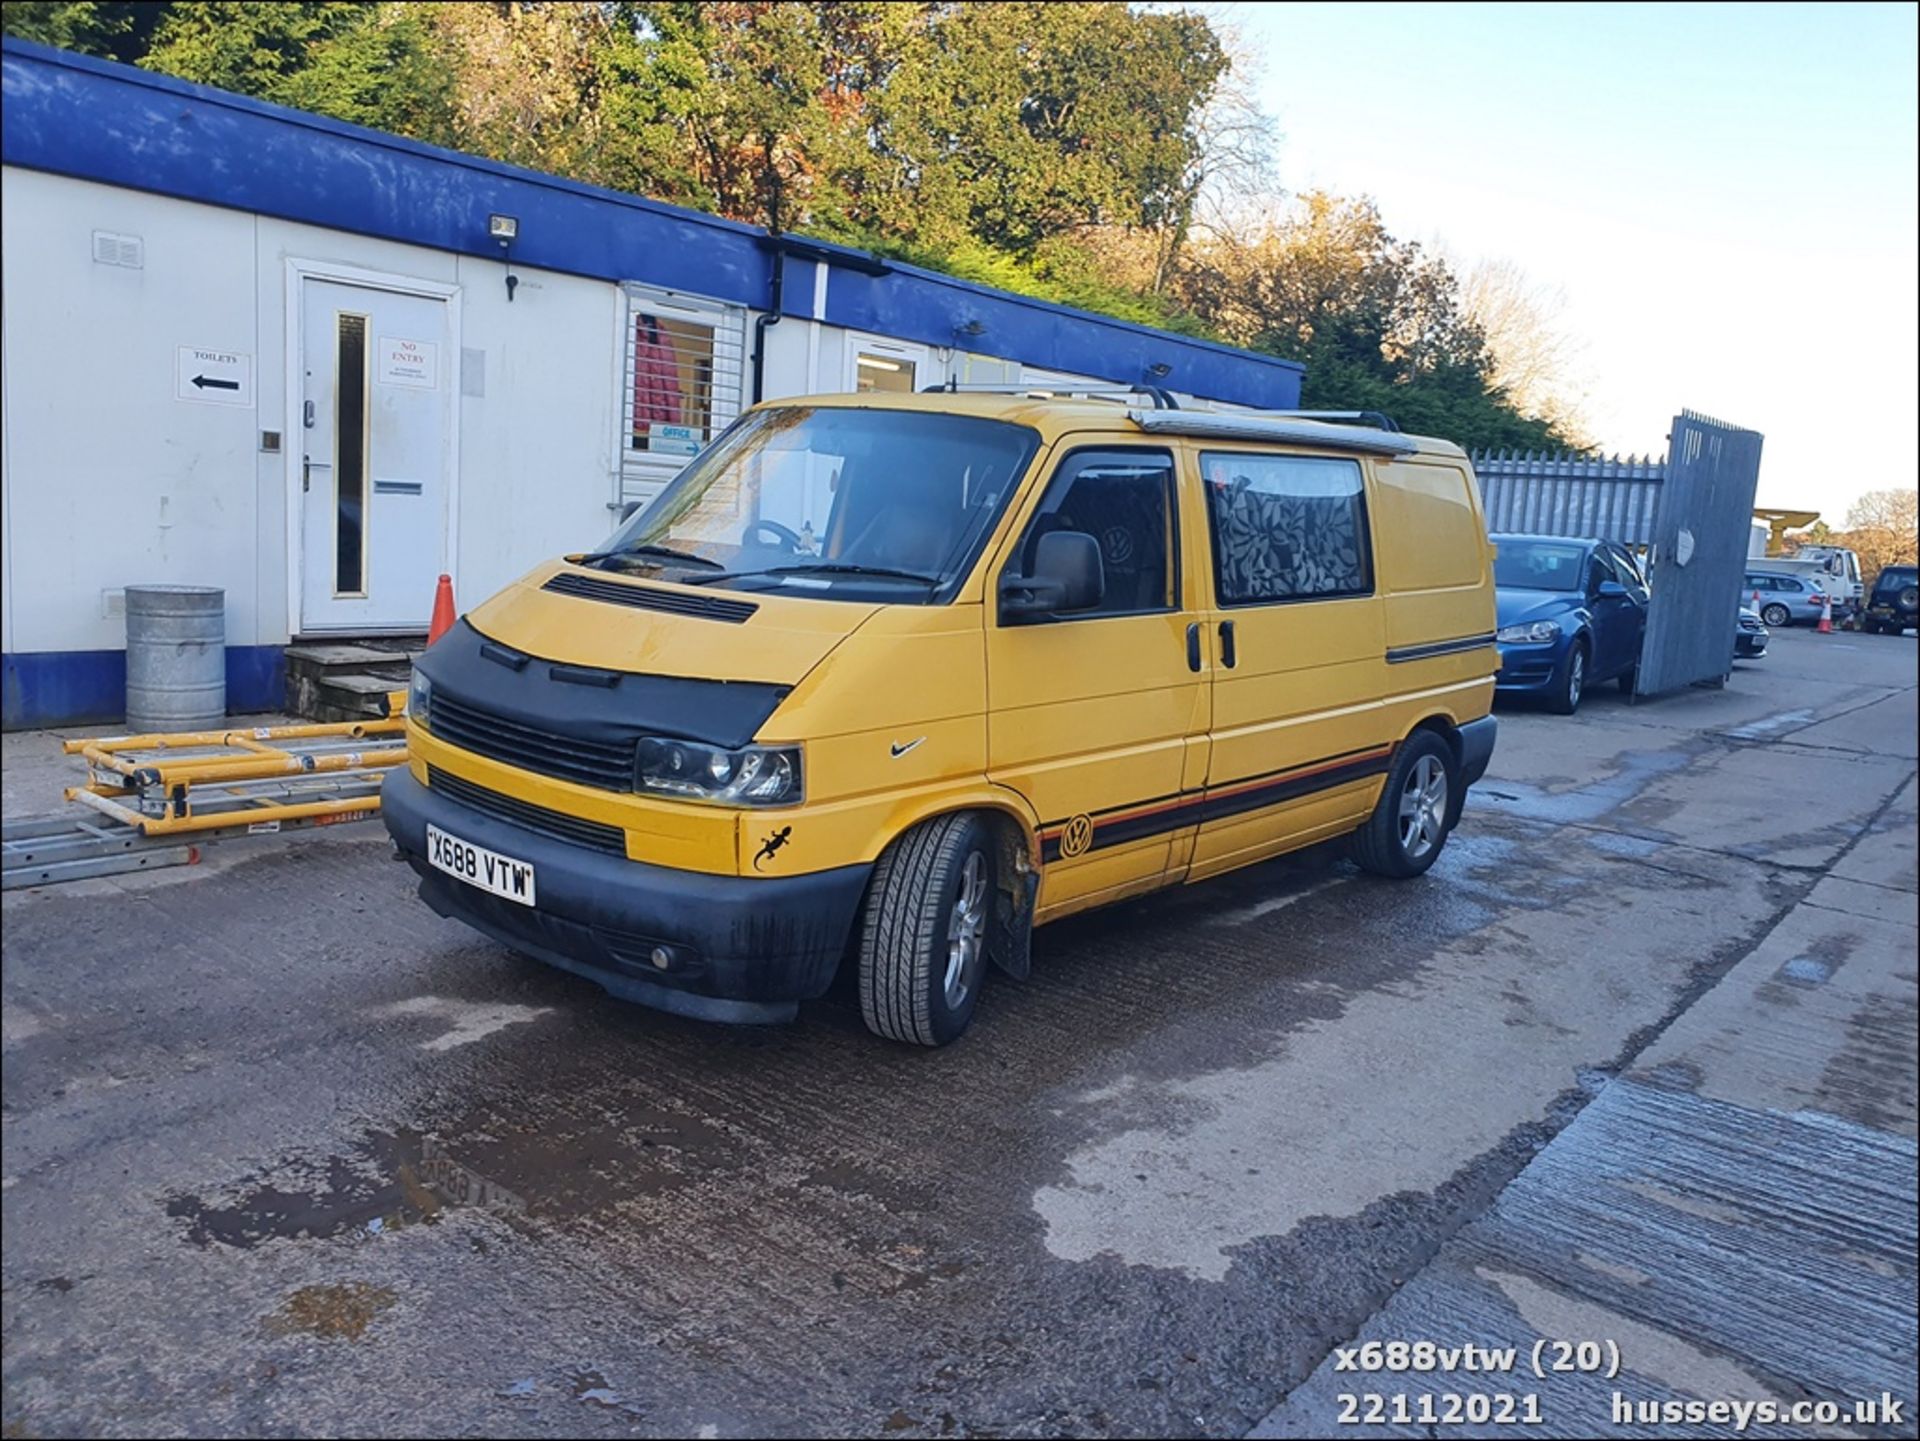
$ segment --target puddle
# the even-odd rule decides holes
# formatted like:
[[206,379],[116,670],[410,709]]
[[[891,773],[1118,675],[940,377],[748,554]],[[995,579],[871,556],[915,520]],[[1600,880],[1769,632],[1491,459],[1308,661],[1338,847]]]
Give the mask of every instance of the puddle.
[[1608,831],[1594,831],[1588,833],[1586,838],[1589,845],[1606,853],[1638,859],[1644,859],[1655,855],[1664,848],[1662,842],[1638,836]]
[[195,1194],[170,1197],[166,1214],[187,1221],[186,1239],[200,1246],[222,1245],[247,1250],[271,1240],[327,1239],[350,1233],[370,1235],[438,1220],[448,1209],[475,1208],[499,1215],[517,1215],[526,1211],[525,1199],[456,1161],[438,1141],[406,1130],[395,1134],[374,1132],[347,1157],[334,1156],[318,1163],[294,1163],[247,1187],[232,1205],[211,1204]]
[[1822,984],[1831,978],[1833,968],[1828,963],[1810,956],[1791,958],[1778,971],[1779,976],[1790,983],[1808,986]]
[[1635,799],[1652,781],[1685,768],[1694,758],[1682,750],[1649,752],[1626,752],[1617,757],[1618,772],[1609,778],[1567,790],[1556,791],[1505,778],[1490,786],[1475,787],[1468,799],[1486,810],[1557,824],[1588,823],[1601,819]]

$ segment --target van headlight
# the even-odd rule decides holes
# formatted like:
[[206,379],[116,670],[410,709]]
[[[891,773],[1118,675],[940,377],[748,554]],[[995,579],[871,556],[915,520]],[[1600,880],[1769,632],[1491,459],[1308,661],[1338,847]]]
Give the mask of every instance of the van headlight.
[[424,729],[428,727],[431,702],[431,682],[416,666],[412,671],[407,694],[407,715]]
[[1561,627],[1557,621],[1544,620],[1534,622],[1511,625],[1499,628],[1496,634],[1496,641],[1503,643],[1544,643],[1556,639],[1561,633]]
[[636,791],[725,805],[746,806],[778,806],[799,804],[803,798],[801,752],[799,746],[725,748],[671,738],[643,738],[637,745],[635,780]]

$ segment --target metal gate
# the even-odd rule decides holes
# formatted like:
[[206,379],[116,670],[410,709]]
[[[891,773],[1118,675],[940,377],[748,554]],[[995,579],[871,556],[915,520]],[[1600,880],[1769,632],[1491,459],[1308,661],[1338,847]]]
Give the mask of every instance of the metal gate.
[[1690,411],[1684,411],[1672,423],[1666,474],[1652,542],[1651,602],[1634,695],[1651,696],[1700,682],[1723,683],[1729,673],[1763,436]]

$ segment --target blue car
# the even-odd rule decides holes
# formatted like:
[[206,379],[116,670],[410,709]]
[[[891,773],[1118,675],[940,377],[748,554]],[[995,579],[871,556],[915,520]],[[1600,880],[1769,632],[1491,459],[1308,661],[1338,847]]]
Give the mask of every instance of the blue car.
[[1556,714],[1574,714],[1587,687],[1614,678],[1630,694],[1645,632],[1649,590],[1637,563],[1627,551],[1609,540],[1498,534],[1491,537],[1497,549],[1495,564],[1500,668],[1496,678],[1497,695],[1538,697]]

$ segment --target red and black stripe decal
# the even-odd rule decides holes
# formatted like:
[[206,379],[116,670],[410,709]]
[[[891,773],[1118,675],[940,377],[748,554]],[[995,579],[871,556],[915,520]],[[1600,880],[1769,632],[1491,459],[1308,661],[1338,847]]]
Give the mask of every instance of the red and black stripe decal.
[[[1387,772],[1396,747],[1385,745],[1211,787],[1134,803],[1090,815],[1092,837],[1076,856],[1189,826],[1266,808]],[[1062,838],[1073,821],[1061,819],[1041,826],[1042,862],[1054,862],[1062,857]]]

